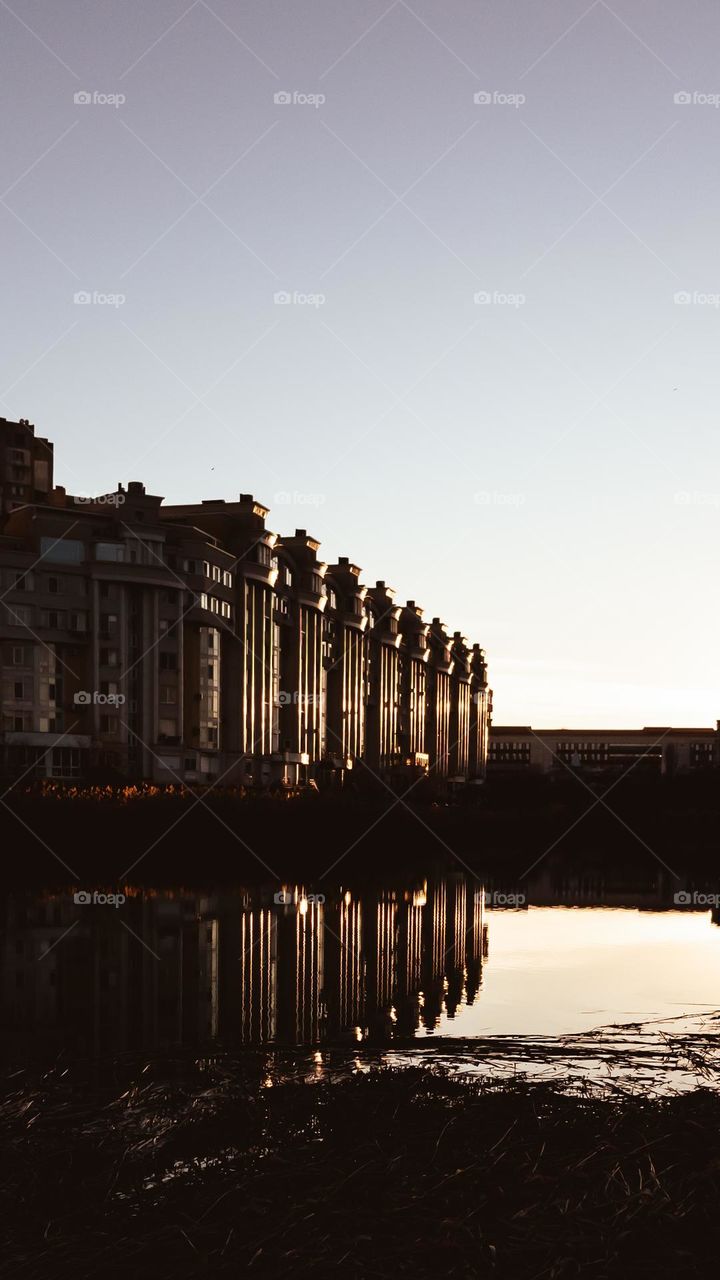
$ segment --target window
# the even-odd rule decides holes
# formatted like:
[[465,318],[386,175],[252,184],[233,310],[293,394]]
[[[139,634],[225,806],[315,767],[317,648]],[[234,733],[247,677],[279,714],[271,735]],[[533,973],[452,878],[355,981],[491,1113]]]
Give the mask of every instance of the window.
[[27,572],[16,572],[13,586],[15,591],[28,591],[33,589],[33,574],[29,571]]
[[271,548],[261,542],[257,547],[257,559],[259,564],[269,567],[271,566],[272,558]]
[[233,582],[232,574],[228,571],[224,571],[222,577],[223,585],[227,588],[232,588]]
[[203,576],[210,579],[211,574],[211,570],[209,562],[203,560],[202,564],[202,568]]
[[100,730],[101,734],[112,736],[117,733],[118,726],[117,719],[112,716],[103,713],[100,718]]
[[66,615],[64,611],[53,610],[41,611],[41,625],[50,628],[55,629],[64,628],[66,621]]
[[14,684],[14,698],[17,700],[23,700],[24,696],[24,681],[16,681]]
[[48,589],[49,593],[53,594],[57,594],[60,589],[60,582],[59,578],[55,576],[48,577]]
[[114,649],[102,648],[100,651],[100,665],[114,667],[119,665],[119,658],[118,651]]
[[7,623],[14,626],[22,626],[31,627],[33,620],[33,611],[31,606],[26,606],[22,605],[12,606],[6,605]]
[[202,592],[199,598],[200,608],[207,610],[208,608],[208,595]]
[[51,771],[53,777],[79,777],[81,770],[81,761],[80,750],[73,748],[61,748],[55,747],[52,752],[52,762]]
[[167,685],[162,685],[160,688],[160,703],[164,705],[170,705],[177,704],[178,698],[178,693],[175,686]]
[[169,671],[173,671],[177,670],[177,655],[172,652],[162,652],[159,656],[159,664],[160,670]]
[[123,544],[117,543],[102,542],[95,545],[95,559],[107,562],[123,562],[125,559],[125,548]]
[[42,537],[41,542],[41,558],[49,562],[64,563],[80,563],[84,558],[84,545],[82,541],[68,538],[56,538]]
[[160,738],[174,738],[177,734],[177,723],[174,719],[162,718],[159,721],[159,734]]
[[21,647],[17,646],[13,646],[12,651],[12,665],[25,665],[25,650]]
[[70,629],[74,631],[87,631],[87,614],[83,612],[71,612],[69,620],[70,622]]
[[212,565],[212,577],[213,581],[220,583],[222,579],[222,573],[220,567],[216,565]]

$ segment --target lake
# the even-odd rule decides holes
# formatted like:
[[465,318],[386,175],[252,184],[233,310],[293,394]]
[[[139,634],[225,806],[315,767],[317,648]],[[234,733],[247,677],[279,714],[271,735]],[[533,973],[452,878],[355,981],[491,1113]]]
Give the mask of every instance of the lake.
[[2,1017],[6,1057],[21,1059],[35,1053],[100,1054],[169,1049],[174,1046],[396,1046],[507,1036],[552,1037],[575,1035],[613,1024],[655,1023],[656,1030],[674,1030],[678,1017],[700,1017],[720,1008],[720,919],[707,885],[688,891],[689,902],[677,904],[677,882],[665,883],[662,870],[651,881],[633,884],[569,877],[554,881],[549,871],[519,887],[462,875],[421,878],[411,883],[308,885],[299,883],[248,890],[239,887],[204,893],[180,888],[151,892],[127,886],[64,893],[4,895]]

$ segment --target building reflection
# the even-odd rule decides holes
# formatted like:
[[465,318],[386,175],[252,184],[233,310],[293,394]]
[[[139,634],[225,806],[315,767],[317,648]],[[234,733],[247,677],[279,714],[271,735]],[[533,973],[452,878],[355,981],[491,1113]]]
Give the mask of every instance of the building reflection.
[[302,885],[286,886],[280,894],[237,890],[201,895],[182,892],[132,893],[121,906],[75,902],[72,895],[5,895],[2,910],[2,1017],[8,1053],[32,1040],[40,1051],[57,1048],[88,1055],[222,1043],[226,1045],[385,1043],[435,1029],[443,1012],[453,1018],[460,1005],[477,999],[486,947],[481,896],[476,885],[459,878],[359,892],[344,886],[321,902]]
[[[4,894],[1,909],[1,991],[5,1054],[63,1050],[88,1056],[165,1049],[178,1046],[397,1044],[438,1030],[441,1020],[452,1019],[479,999],[488,952],[487,902],[503,895],[462,874],[437,879],[361,890],[345,884],[323,898],[302,884],[286,885],[281,892],[235,889],[206,894],[179,891],[127,893],[121,906],[75,902],[72,895]],[[675,885],[671,877],[622,885],[599,877],[559,876],[546,869],[527,888],[529,902],[538,905],[607,905],[672,910]]]

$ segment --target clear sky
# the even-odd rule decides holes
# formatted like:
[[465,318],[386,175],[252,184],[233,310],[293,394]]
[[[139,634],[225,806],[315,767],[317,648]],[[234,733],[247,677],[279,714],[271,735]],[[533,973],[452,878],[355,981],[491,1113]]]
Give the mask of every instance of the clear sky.
[[488,649],[497,722],[540,726],[712,724],[720,713],[718,645],[720,238],[720,9],[715,0],[361,0],[0,0],[0,215],[3,303],[0,313],[0,415],[29,418],[57,444],[57,482],[89,495],[135,478],[175,502],[252,493],[272,508],[268,524],[281,533],[306,526],[329,559],[349,554],[371,583],[379,577]]

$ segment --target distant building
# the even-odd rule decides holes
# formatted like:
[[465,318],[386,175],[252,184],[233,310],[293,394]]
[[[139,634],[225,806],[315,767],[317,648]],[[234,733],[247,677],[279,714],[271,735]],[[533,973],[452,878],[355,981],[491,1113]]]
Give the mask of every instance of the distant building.
[[582,729],[533,730],[528,726],[493,726],[489,729],[488,774],[564,774],[568,772],[599,773],[628,770],[649,771],[669,775],[716,767],[720,764],[718,728],[685,728],[647,727],[638,730]]
[[435,621],[428,625],[413,602],[401,607],[385,583],[362,586],[359,568],[346,557],[328,566],[320,557],[320,544],[303,529],[282,537],[265,526],[270,510],[252,496],[167,506],[138,482],[87,498],[53,486],[53,446],[35,437],[31,424],[0,421],[0,666],[1,670],[0,773],[6,778],[107,778],[265,787],[340,782],[350,777],[394,784],[428,772],[443,785],[481,780],[485,773],[490,702],[484,653]]

